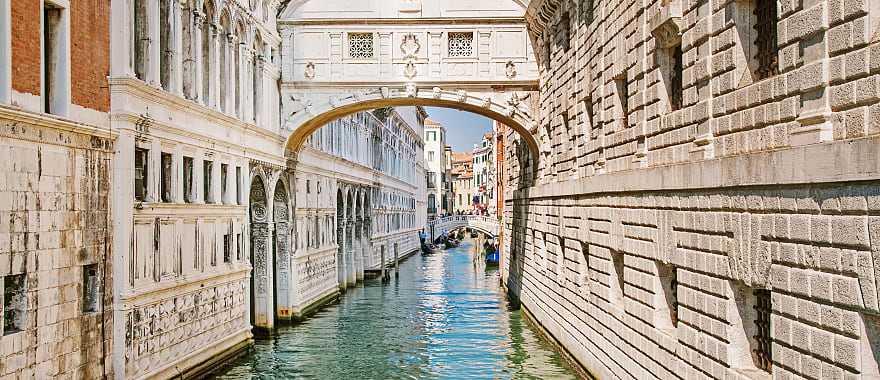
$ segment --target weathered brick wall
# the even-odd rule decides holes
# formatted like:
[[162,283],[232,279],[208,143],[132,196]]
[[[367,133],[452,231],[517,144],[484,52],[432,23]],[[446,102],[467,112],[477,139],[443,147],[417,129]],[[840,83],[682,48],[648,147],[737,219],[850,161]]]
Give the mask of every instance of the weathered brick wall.
[[[751,76],[742,22],[749,1],[682,0],[681,43],[683,54],[683,106],[671,111],[661,48],[650,27],[660,8],[660,1],[536,1],[557,10],[529,14],[542,71],[539,139],[542,155],[535,187],[529,187],[514,143],[506,149],[512,190],[506,197],[506,286],[579,362],[601,378],[836,378],[875,378],[878,374],[878,308],[877,285],[880,251],[880,121],[878,89],[880,46],[875,42],[880,8],[876,1],[777,1],[779,73],[761,81]],[[755,310],[739,296],[759,289],[771,291],[771,373],[754,368],[750,326]],[[676,269],[675,301],[671,303],[660,276],[672,268]],[[670,326],[669,307],[676,309],[678,322]],[[564,31],[567,12],[571,33]]]
[[12,60],[13,64],[12,73],[12,86],[15,91],[37,95],[41,93],[41,52],[39,48],[41,39],[40,31],[41,7],[39,0],[16,0],[11,3],[12,37]]
[[[3,216],[0,226],[0,277],[25,274],[27,306],[25,329],[20,332],[5,332],[0,338],[0,377],[23,378],[100,378],[111,371],[104,369],[104,359],[110,359],[112,325],[110,276],[111,268],[108,258],[110,235],[108,223],[111,141],[105,138],[58,129],[30,120],[25,116],[12,118],[4,112],[0,118],[0,212]],[[103,297],[97,312],[83,312],[83,265],[96,264]]]

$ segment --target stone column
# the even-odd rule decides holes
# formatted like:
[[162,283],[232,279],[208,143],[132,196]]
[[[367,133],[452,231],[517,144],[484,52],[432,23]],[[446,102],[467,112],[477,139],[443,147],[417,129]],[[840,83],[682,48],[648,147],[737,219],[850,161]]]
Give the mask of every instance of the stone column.
[[200,152],[194,157],[193,180],[192,188],[193,196],[193,203],[199,204],[203,204],[207,201],[204,197],[204,172],[205,168],[204,161],[204,152]]
[[[254,89],[253,93],[254,99],[254,120],[256,125],[262,125],[263,119],[263,106],[262,102],[265,58],[261,55],[257,55],[254,59],[256,60],[254,78]],[[256,52],[256,54],[260,54],[260,52]]]
[[345,231],[346,219],[339,219],[337,222],[337,243],[338,247],[337,252],[337,261],[336,265],[338,286],[340,290],[344,290],[346,286],[345,281],[346,277],[345,270],[346,235],[346,229]]
[[145,64],[145,81],[152,86],[160,87],[160,58],[161,54],[160,47],[160,18],[159,1],[151,1],[147,3],[147,30],[149,38],[147,54],[147,61]]
[[231,32],[227,31],[225,38],[226,43],[222,45],[224,50],[220,53],[226,55],[225,63],[227,67],[223,68],[226,74],[225,77],[227,82],[226,87],[226,92],[223,96],[223,100],[225,103],[224,111],[230,115],[235,115],[234,97],[235,95],[235,79],[234,70],[235,64],[233,60],[235,56],[232,49],[236,45],[235,36]]
[[346,228],[347,228],[346,233],[347,240],[346,249],[346,279],[345,277],[346,286],[353,286],[356,282],[354,255],[355,250],[354,247],[354,233],[355,223],[353,219],[348,221]]
[[172,48],[174,55],[171,64],[171,92],[179,96],[183,96],[183,32],[183,22],[188,22],[184,17],[185,14],[186,0],[179,2],[177,7],[172,5],[171,9],[173,13],[172,30],[173,31]]
[[272,281],[272,272],[269,270],[271,257],[270,249],[272,243],[270,225],[266,216],[265,206],[263,207],[262,216],[251,223],[251,238],[254,251],[253,254],[254,261],[252,264],[254,268],[253,281],[255,289],[253,289],[255,302],[254,306],[255,326],[268,329],[274,328],[274,322],[273,313],[274,313]]
[[194,10],[193,14],[192,41],[193,77],[193,83],[192,88],[195,100],[205,104],[206,94],[203,93],[203,87],[202,85],[203,79],[202,43],[202,29],[205,25],[206,20],[200,12]]
[[207,41],[209,48],[210,71],[208,100],[207,105],[215,109],[219,109],[220,107],[218,89],[219,91],[219,40],[220,26],[213,22],[211,22],[209,35],[210,41]]

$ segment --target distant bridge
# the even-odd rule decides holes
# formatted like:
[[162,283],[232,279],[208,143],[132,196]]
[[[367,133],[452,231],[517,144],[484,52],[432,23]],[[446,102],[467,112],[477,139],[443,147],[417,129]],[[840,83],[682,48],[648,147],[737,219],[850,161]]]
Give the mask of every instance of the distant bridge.
[[428,222],[427,227],[427,232],[432,241],[444,233],[447,233],[457,229],[466,228],[470,228],[484,233],[494,238],[498,235],[500,224],[495,217],[471,215],[455,215],[441,218],[438,218]]

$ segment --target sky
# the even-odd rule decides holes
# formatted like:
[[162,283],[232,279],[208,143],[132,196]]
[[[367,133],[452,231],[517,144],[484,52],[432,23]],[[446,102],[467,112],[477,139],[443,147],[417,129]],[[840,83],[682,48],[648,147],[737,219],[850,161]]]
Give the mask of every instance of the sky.
[[429,118],[440,123],[446,128],[447,134],[447,144],[453,147],[453,151],[460,152],[465,151],[469,152],[473,149],[473,145],[481,141],[482,135],[492,130],[492,120],[483,116],[468,112],[448,108],[426,107]]

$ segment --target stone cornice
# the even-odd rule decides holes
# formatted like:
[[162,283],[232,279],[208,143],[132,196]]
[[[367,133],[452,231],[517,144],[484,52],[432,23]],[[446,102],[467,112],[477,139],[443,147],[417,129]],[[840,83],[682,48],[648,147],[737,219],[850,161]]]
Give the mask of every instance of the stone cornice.
[[[259,127],[254,124],[248,123],[211,108],[152,86],[138,79],[125,77],[112,77],[108,80],[111,90],[111,95],[118,94],[126,94],[150,101],[173,109],[183,110],[201,117],[208,121],[225,127],[244,132],[251,132],[270,139],[277,139],[283,143],[284,137],[274,132]],[[112,111],[114,120],[121,113]]]
[[525,190],[515,190],[513,199],[527,198],[531,200],[552,197],[565,197],[645,192],[698,191],[708,189],[725,189],[741,187],[788,186],[841,182],[875,181],[880,180],[880,135],[858,139],[837,141],[778,150],[752,153],[701,161],[602,174],[580,179],[534,186]]
[[556,12],[562,2],[567,0],[531,0],[525,14],[526,21],[529,27],[530,32],[534,38],[540,37],[544,32],[544,30]]
[[361,81],[356,82],[352,81],[339,81],[335,82],[331,81],[299,81],[281,82],[281,90],[295,90],[300,91],[305,90],[351,88],[355,89],[385,87],[405,87],[407,84],[414,83],[420,88],[430,88],[434,87],[475,90],[484,90],[487,92],[502,92],[511,90],[520,91],[537,91],[539,84],[538,80],[505,80],[503,85],[499,85],[497,81],[439,81],[435,82],[429,81],[413,81],[404,79],[397,81],[377,81],[373,82]]
[[512,24],[522,24],[526,22],[525,18],[519,17],[505,17],[501,18],[402,18],[398,19],[384,18],[348,19],[326,19],[318,18],[314,19],[292,20],[278,20],[278,26],[319,25],[348,25],[355,26],[400,25],[485,25]]
[[32,125],[86,135],[104,138],[115,139],[119,133],[111,128],[99,128],[95,126],[66,119],[53,115],[49,114],[26,111],[20,108],[4,105],[0,105],[0,120],[4,120],[15,121]]

